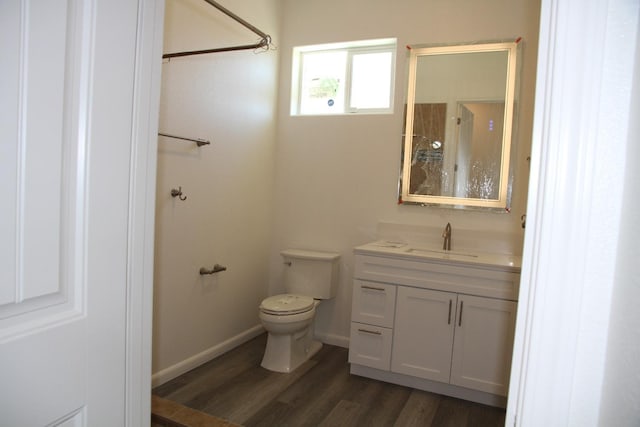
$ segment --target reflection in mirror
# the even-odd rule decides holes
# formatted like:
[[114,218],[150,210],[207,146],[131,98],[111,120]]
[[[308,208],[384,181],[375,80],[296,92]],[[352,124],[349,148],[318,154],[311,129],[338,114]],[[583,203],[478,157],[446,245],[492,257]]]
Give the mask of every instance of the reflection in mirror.
[[436,204],[454,207],[481,207],[508,210],[510,199],[509,170],[516,75],[516,43],[491,43],[491,44],[436,47],[412,49],[410,54],[409,73],[403,152],[403,171],[401,181],[401,201],[405,203]]

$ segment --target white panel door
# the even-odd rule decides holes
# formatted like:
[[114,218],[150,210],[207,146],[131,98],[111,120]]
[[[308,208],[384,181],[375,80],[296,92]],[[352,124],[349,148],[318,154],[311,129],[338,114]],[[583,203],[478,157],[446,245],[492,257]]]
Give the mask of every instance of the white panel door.
[[0,190],[3,198],[0,220],[0,424],[10,426],[78,425],[105,426],[125,425],[125,399],[129,399],[126,381],[127,297],[132,244],[132,186],[135,127],[135,82],[139,11],[137,0],[1,0],[0,5]]
[[395,372],[441,382],[449,382],[450,374],[456,300],[457,295],[453,293],[407,287],[398,285],[397,300],[391,367],[391,371]]
[[503,396],[507,396],[510,371],[517,303],[510,301],[464,295],[459,295],[451,374],[451,383],[457,385]]

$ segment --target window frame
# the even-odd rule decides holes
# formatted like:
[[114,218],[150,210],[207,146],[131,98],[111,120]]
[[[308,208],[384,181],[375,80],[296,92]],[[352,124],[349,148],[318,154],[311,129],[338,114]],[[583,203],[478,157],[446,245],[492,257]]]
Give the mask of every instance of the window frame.
[[[361,114],[393,114],[394,110],[395,84],[397,45],[397,39],[393,38],[360,41],[293,47],[290,116],[327,116]],[[336,112],[318,113],[319,112],[305,113],[301,112],[302,78],[304,56],[308,54],[329,53],[329,52],[344,51],[347,55],[345,70],[344,97],[344,110]],[[353,70],[352,63],[354,55],[371,53],[391,53],[389,76],[389,108],[359,108],[351,107],[352,89],[352,74]]]

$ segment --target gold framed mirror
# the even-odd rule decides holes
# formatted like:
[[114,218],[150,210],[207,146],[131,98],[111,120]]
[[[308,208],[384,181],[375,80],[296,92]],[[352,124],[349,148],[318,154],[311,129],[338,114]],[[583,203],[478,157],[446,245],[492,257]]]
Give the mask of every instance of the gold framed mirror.
[[401,203],[443,206],[457,208],[485,208],[507,212],[510,206],[511,188],[510,160],[512,145],[517,69],[517,42],[490,43],[416,48],[411,48],[409,58],[408,88],[405,118],[400,196]]

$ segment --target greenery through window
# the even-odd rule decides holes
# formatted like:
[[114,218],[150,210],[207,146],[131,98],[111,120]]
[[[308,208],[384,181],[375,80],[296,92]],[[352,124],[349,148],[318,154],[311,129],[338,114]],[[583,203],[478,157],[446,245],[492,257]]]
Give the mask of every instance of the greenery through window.
[[293,48],[293,69],[291,111],[292,115],[313,115],[367,113],[391,113],[393,109],[393,94],[395,67],[396,39],[383,39],[363,41],[309,46]]

